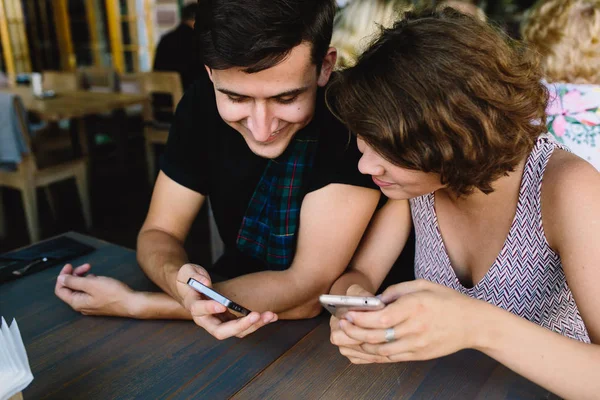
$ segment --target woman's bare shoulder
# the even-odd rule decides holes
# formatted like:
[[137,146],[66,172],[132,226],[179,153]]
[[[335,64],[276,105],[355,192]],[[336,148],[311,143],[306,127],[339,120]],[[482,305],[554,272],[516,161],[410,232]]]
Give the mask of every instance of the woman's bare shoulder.
[[560,149],[556,149],[549,160],[544,174],[541,193],[542,214],[545,232],[551,246],[565,229],[567,224],[585,223],[585,220],[597,214],[600,208],[600,173],[590,163],[571,153]]

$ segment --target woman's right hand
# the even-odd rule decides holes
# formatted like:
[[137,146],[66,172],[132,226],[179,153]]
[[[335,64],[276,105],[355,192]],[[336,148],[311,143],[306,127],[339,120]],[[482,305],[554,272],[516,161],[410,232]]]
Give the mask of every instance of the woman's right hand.
[[[361,346],[363,343],[349,337],[340,327],[340,319],[333,315],[330,320],[330,326],[331,330],[330,339],[331,343],[339,347],[340,353],[349,359],[353,364],[363,364],[370,363],[363,358],[353,357],[358,352],[363,353]],[[358,296],[370,297],[375,296],[357,284],[354,284],[347,289],[346,295],[351,296]],[[343,315],[341,319],[345,319]]]

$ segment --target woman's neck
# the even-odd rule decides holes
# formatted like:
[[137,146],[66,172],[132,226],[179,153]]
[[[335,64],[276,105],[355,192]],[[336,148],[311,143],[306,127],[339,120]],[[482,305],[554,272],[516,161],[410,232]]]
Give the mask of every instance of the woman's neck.
[[518,198],[520,186],[525,162],[525,158],[515,167],[514,171],[510,172],[506,175],[499,178],[492,183],[493,192],[487,194],[478,189],[467,195],[460,196],[448,188],[439,189],[436,193],[436,201],[442,200],[450,205],[458,211],[468,214],[477,214],[480,212],[485,211],[491,206],[498,204],[506,204],[506,201],[512,198]]

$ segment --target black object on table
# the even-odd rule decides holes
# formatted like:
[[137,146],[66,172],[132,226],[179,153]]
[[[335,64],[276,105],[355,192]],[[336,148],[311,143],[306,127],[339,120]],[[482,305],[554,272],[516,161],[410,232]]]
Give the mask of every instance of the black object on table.
[[92,252],[95,248],[74,239],[63,236],[44,241],[25,248],[5,253],[0,255],[0,283],[15,279],[33,273],[38,272],[44,269]]

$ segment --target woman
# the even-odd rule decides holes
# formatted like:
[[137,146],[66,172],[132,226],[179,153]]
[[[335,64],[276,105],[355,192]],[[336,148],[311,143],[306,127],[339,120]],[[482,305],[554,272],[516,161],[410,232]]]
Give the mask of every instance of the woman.
[[526,51],[477,19],[446,9],[438,13],[411,14],[383,34],[360,58],[356,66],[343,72],[329,93],[330,105],[358,138],[358,145],[363,154],[358,166],[362,173],[370,174],[390,201],[377,213],[348,271],[334,283],[332,294],[368,295],[376,292],[395,258],[399,255],[412,222],[416,232],[415,275],[421,279],[388,287],[380,296],[387,306],[381,311],[349,312],[343,320],[331,319],[331,340],[353,363],[396,362],[437,358],[469,347],[482,351],[528,379],[566,398],[596,398],[600,390],[600,291],[596,288],[600,280],[600,175],[589,163],[566,151],[544,135],[547,93],[538,66]]
[[538,2],[528,15],[522,26],[523,38],[542,55],[542,65],[550,93],[547,122],[549,131],[559,142],[564,144],[576,154],[588,161],[600,171],[600,0],[547,0]]

